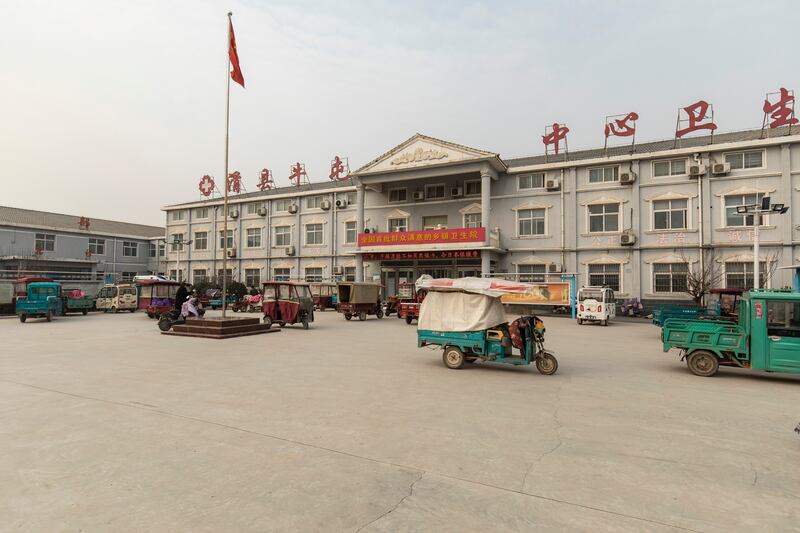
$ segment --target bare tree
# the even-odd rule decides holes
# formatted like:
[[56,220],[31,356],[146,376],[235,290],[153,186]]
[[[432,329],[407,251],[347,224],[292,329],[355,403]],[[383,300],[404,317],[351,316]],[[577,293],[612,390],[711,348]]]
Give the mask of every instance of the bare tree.
[[683,252],[681,252],[681,257],[688,267],[686,288],[685,292],[690,295],[696,304],[701,304],[705,295],[709,292],[711,288],[718,286],[724,275],[718,263],[714,261],[713,254],[708,254],[708,256],[701,266],[700,262],[693,263],[684,256]]
[[762,287],[767,286],[775,274],[783,254],[782,248],[777,250],[777,251],[767,254],[765,261],[765,266],[764,270],[761,274],[762,278]]

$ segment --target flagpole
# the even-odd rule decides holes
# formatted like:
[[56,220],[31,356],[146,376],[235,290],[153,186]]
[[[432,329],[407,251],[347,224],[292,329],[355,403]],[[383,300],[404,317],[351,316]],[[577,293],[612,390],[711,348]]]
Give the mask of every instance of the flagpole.
[[230,92],[230,82],[231,78],[230,71],[231,64],[230,59],[230,48],[232,20],[231,22],[232,12],[228,12],[229,25],[228,30],[226,47],[228,58],[226,73],[227,84],[226,87],[226,108],[225,131],[224,166],[224,195],[223,212],[224,216],[223,229],[223,271],[222,294],[222,318],[226,319],[227,295],[227,263],[228,249],[227,245],[228,223],[228,190],[229,124]]

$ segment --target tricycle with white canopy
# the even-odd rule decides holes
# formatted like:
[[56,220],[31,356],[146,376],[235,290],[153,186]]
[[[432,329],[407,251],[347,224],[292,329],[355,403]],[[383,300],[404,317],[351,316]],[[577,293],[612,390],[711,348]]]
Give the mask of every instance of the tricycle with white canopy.
[[557,371],[558,365],[555,356],[544,348],[544,323],[535,315],[521,316],[508,324],[500,297],[504,294],[527,294],[534,288],[530,284],[487,278],[434,279],[429,276],[423,276],[416,281],[417,290],[427,290],[427,295],[421,305],[418,323],[418,346],[440,346],[443,350],[442,358],[446,367],[459,370],[464,364],[478,360],[520,365],[535,364],[540,374],[551,375]]

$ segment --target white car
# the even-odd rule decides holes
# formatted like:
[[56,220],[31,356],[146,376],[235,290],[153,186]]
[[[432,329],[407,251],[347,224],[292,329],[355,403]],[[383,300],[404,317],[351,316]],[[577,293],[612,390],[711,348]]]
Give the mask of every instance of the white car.
[[616,304],[613,290],[607,287],[583,287],[578,292],[577,299],[578,303],[577,316],[577,323],[580,325],[587,321],[598,322],[604,326],[607,326],[610,319],[614,318],[616,314]]

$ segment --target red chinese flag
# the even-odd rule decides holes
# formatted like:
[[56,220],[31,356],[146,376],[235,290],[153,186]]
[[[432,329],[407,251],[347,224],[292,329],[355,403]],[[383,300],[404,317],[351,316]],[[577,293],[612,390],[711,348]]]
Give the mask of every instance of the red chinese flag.
[[230,73],[232,79],[243,87],[245,86],[242,72],[240,67],[235,38],[232,22],[229,18],[229,31],[230,38],[229,47],[229,58],[232,69]]

